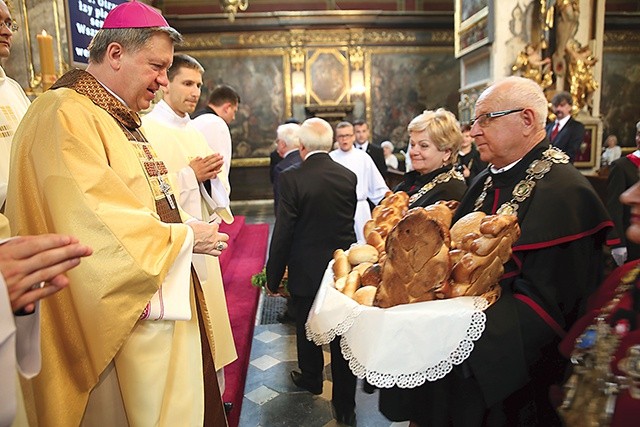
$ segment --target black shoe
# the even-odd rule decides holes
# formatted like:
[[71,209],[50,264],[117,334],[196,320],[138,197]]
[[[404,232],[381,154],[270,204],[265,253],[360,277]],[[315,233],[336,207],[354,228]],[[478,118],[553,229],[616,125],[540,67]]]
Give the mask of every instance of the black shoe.
[[339,412],[332,404],[332,413],[338,424],[353,427],[357,427],[356,415],[353,409],[347,412]]
[[279,314],[276,318],[276,320],[280,323],[293,323],[295,322],[295,318],[294,317],[290,315],[288,311],[283,312],[285,313]]
[[233,407],[233,403],[231,402],[225,402],[223,403],[225,414],[229,415],[228,414],[232,411]]
[[364,380],[363,385],[363,391],[368,394],[373,394],[377,388],[374,386],[367,382],[369,381]]
[[295,371],[291,371],[290,376],[294,384],[298,387],[306,390],[315,395],[319,395],[322,394],[322,389],[323,387],[322,382],[318,383],[314,383],[308,380],[303,377],[302,373]]

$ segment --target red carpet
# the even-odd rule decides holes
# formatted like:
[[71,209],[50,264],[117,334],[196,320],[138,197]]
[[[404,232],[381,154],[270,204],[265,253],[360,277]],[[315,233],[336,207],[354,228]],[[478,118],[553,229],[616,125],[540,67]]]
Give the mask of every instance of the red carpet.
[[259,294],[259,290],[251,285],[251,276],[261,271],[265,263],[269,224],[245,224],[245,217],[236,217],[232,225],[222,225],[220,230],[230,235],[230,240],[229,250],[225,251],[220,258],[229,315],[238,357],[236,361],[225,367],[225,377],[226,385],[223,401],[233,403],[233,409],[228,416],[229,427],[234,427],[238,426],[252,341]]

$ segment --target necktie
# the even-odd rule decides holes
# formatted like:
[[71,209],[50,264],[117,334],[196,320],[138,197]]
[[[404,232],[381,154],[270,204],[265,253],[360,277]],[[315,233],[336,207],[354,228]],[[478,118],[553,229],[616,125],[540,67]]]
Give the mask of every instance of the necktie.
[[555,126],[552,131],[550,136],[550,140],[552,143],[555,139],[559,131],[559,122],[556,122]]

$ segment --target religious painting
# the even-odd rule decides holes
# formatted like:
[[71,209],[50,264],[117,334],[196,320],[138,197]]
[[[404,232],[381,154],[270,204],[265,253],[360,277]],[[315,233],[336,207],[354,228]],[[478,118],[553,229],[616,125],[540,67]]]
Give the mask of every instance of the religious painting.
[[455,56],[458,58],[474,50],[491,42],[493,37],[492,6],[492,1],[488,0],[456,0],[455,19]]
[[318,49],[308,51],[307,70],[307,74],[306,78],[308,83],[307,98],[307,104],[332,105],[348,102],[349,76],[349,65],[346,50],[342,49]]
[[574,160],[574,166],[578,168],[594,168],[596,163],[597,131],[597,125],[593,124],[585,124],[585,133],[577,154]]
[[[206,106],[210,93],[216,85],[225,84],[232,86],[238,93],[241,99],[235,120],[230,124],[233,150],[233,166],[255,166],[264,162],[275,147],[274,142],[277,127],[291,116],[290,91],[290,64],[288,54],[283,50],[253,50],[249,52],[225,51],[200,51],[184,52],[196,58],[204,68],[202,92],[198,105],[198,109]],[[256,163],[256,158],[262,161]]]
[[396,149],[406,150],[409,138],[407,128],[410,121],[426,109],[436,109],[441,107],[456,113],[459,100],[460,74],[459,62],[451,54],[451,48],[381,48],[372,50],[370,61],[371,83],[369,124],[371,124],[373,142],[378,143],[389,139]]
[[620,147],[635,147],[636,124],[640,118],[640,67],[640,45],[627,48],[605,48],[602,63],[602,87],[600,107],[600,111],[603,124],[603,140],[610,135],[617,135]]

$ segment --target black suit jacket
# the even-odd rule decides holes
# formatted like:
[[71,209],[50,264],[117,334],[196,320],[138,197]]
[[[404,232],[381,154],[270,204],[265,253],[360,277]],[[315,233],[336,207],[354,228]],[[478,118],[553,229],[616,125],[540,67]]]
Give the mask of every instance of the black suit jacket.
[[373,160],[377,168],[380,172],[383,177],[387,177],[387,167],[385,162],[383,149],[381,147],[374,145],[370,142],[367,145],[366,151],[370,156]]
[[302,161],[300,154],[298,150],[296,150],[280,160],[273,168],[273,180],[274,206],[274,211],[277,216],[278,203],[279,201],[279,177],[282,172],[290,167],[294,165],[300,164]]
[[288,290],[292,295],[304,297],[313,297],[317,292],[328,263],[331,259],[334,251],[339,248],[346,249],[356,241],[354,230],[354,219],[356,204],[356,186],[357,178],[354,173],[332,160],[327,153],[318,153],[310,156],[298,166],[290,167],[280,175],[280,198],[278,212],[269,250],[269,254],[266,269],[268,287],[273,291],[277,290],[285,270],[288,265]]
[[640,258],[640,245],[627,240],[625,233],[630,224],[631,214],[631,209],[628,205],[623,205],[619,198],[621,194],[638,181],[638,167],[626,156],[615,161],[610,165],[609,170],[607,189],[607,198],[606,203],[607,209],[615,225],[615,230],[611,231],[607,239],[615,242],[619,240],[619,243],[614,243],[610,245],[613,247],[627,247],[628,255],[627,261],[634,260]]
[[[584,137],[585,129],[583,124],[575,120],[571,117],[562,129],[558,133],[555,139],[550,143],[554,146],[562,150],[570,157],[570,162],[574,161]],[[550,123],[546,127],[547,136],[551,141],[551,134],[555,125],[555,121]]]

